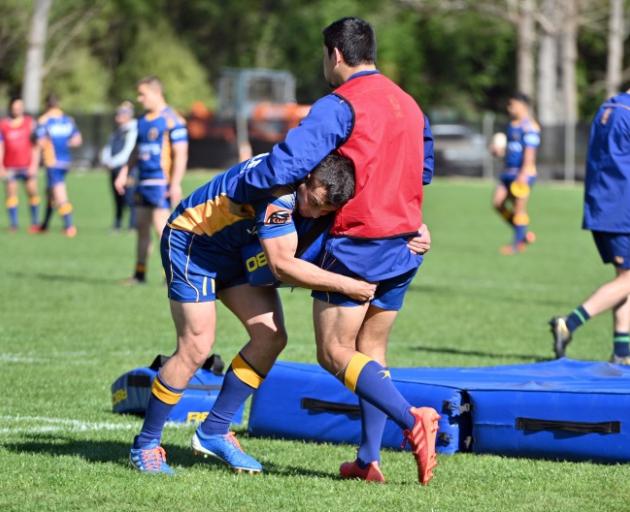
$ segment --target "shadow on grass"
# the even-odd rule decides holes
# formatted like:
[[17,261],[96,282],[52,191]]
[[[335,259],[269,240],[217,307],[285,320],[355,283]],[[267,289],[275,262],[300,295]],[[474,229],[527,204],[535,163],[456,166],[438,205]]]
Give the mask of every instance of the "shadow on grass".
[[539,355],[529,354],[500,353],[496,353],[477,350],[465,350],[448,347],[440,347],[424,346],[420,345],[412,348],[413,350],[418,351],[432,353],[457,355],[483,357],[494,359],[513,359],[531,362],[543,362],[552,360],[552,358],[540,357]]
[[81,275],[70,275],[46,273],[35,273],[11,272],[8,274],[17,278],[23,279],[44,281],[48,282],[77,283],[120,286],[120,281],[123,279],[117,279],[105,278]]
[[[52,457],[65,456],[79,457],[92,463],[113,463],[130,469],[129,458],[130,444],[116,441],[94,440],[79,440],[64,436],[38,435],[37,438],[15,442],[0,442],[0,447],[18,454],[25,453],[54,456]],[[213,459],[194,456],[190,448],[170,445],[166,443],[165,447],[168,457],[168,462],[176,466],[186,467],[205,466],[214,471],[229,471],[225,465]],[[261,459],[266,474],[274,476],[283,476],[287,477],[304,476],[316,478],[325,478],[333,480],[339,480],[336,474],[304,468],[284,465]]]

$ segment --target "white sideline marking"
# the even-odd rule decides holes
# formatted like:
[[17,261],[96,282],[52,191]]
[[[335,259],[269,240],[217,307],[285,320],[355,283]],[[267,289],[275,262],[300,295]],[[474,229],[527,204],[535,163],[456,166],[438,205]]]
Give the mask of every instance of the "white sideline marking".
[[25,355],[12,353],[0,353],[0,363],[25,363],[29,364],[42,363],[46,360],[42,358],[37,358]]
[[[19,424],[14,426],[10,426],[0,427],[0,434],[31,433],[70,432],[115,431],[126,430],[139,430],[139,423],[91,422],[66,418],[58,418],[42,416],[6,416],[4,415],[0,417],[0,423]],[[188,424],[167,422],[165,427],[174,428],[185,428],[191,426]],[[44,423],[36,426],[30,425],[18,425],[21,423],[30,423],[33,422]]]

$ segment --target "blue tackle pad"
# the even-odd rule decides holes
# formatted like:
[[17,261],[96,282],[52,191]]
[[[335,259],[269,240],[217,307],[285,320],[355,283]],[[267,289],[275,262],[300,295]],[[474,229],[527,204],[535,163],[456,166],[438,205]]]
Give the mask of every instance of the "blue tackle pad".
[[[193,376],[179,401],[170,412],[167,420],[180,423],[199,422],[203,421],[215,402],[223,382],[223,363],[218,355],[213,355],[206,362]],[[151,395],[151,387],[160,367],[168,358],[159,354],[149,367],[136,368],[120,376],[111,386],[113,412],[123,414],[144,414]],[[241,407],[235,416],[233,422],[237,424],[241,424],[243,417],[243,407]]]
[[[438,453],[453,453],[458,451],[565,460],[590,460],[604,462],[630,462],[630,367],[605,363],[562,359],[543,363],[475,368],[409,368],[391,369],[392,380],[411,405],[434,407],[442,416],[437,444]],[[248,427],[252,434],[332,442],[358,443],[360,430],[357,398],[338,381],[318,366],[285,362],[276,364],[254,398]],[[398,448],[401,437],[400,429],[388,420],[383,442],[384,447]]]

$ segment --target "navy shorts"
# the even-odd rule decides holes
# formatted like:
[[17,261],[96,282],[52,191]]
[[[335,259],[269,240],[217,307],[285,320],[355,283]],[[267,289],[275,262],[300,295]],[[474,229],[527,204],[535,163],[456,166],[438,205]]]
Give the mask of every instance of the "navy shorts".
[[630,269],[630,233],[613,233],[593,231],[593,237],[602,260],[606,264],[611,263],[616,267],[622,269]]
[[[403,304],[405,295],[409,286],[416,274],[419,267],[416,267],[400,275],[380,281],[377,286],[374,298],[370,304],[384,310],[397,311],[401,309]],[[330,292],[312,291],[312,297],[321,301],[341,306],[350,307],[360,306],[362,303],[354,300],[347,296],[339,293]],[[346,276],[360,278],[335,258],[327,255],[321,265],[323,269]]]
[[168,187],[166,184],[154,185],[144,185],[141,183],[135,187],[134,194],[134,205],[140,207],[167,209],[171,209],[170,201],[168,194]]
[[[509,190],[511,185],[516,179],[518,175],[518,171],[512,170],[508,170],[500,174],[499,179],[500,183],[502,184]],[[533,175],[527,176],[527,185],[531,188],[535,184],[537,176]]]
[[60,183],[65,183],[65,177],[68,170],[63,168],[47,168],[47,187],[51,188]]
[[164,230],[161,240],[161,252],[162,262],[166,277],[168,289],[168,298],[181,303],[215,301],[217,292],[223,289],[247,283],[247,279],[240,253],[232,254],[227,252],[211,237],[171,228],[167,226]]
[[14,181],[18,180],[25,181],[31,178],[28,173],[28,169],[24,168],[7,168],[7,181]]

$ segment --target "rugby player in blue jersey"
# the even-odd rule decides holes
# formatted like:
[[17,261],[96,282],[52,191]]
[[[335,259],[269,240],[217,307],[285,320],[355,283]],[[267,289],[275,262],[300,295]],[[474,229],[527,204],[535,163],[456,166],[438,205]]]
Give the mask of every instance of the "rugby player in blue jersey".
[[591,231],[603,263],[614,265],[616,277],[596,290],[588,299],[567,315],[551,318],[550,323],[553,339],[553,347],[556,357],[563,357],[574,332],[592,317],[604,311],[612,309],[614,326],[612,355],[610,361],[617,364],[630,365],[630,299],[630,218],[630,90],[604,101],[597,112],[591,126],[587,158],[584,203],[583,228]]
[[[353,160],[356,176],[356,194],[335,213],[323,255],[318,264],[329,271],[378,283],[374,299],[368,302],[358,301],[342,293],[314,291],[314,315],[318,362],[359,396],[364,431],[356,460],[340,465],[340,477],[384,481],[379,465],[379,452],[386,416],[392,418],[403,430],[404,439],[410,443],[418,470],[418,479],[424,486],[431,480],[436,463],[435,444],[439,415],[430,407],[412,407],[393,384],[385,362],[389,335],[408,288],[422,262],[423,257],[408,250],[407,239],[422,226],[423,181],[431,172],[431,137],[426,117],[413,99],[375,68],[376,42],[371,25],[358,18],[342,18],[324,29],[323,63],[325,80],[336,90],[317,101],[306,118],[258,164],[255,183],[245,176],[245,185],[263,194],[270,188],[300,181],[330,152],[334,151]],[[227,431],[230,416],[259,383],[227,375],[220,396],[200,431],[213,436]],[[246,363],[252,370],[260,364],[250,357]],[[223,394],[234,399],[223,404]]]
[[129,163],[121,169],[114,183],[115,187],[119,194],[124,194],[130,166],[137,165],[138,181],[135,191],[135,198],[137,233],[137,244],[136,263],[133,276],[126,281],[127,284],[145,283],[147,263],[151,248],[151,227],[161,236],[172,206],[178,204],[182,196],[181,182],[185,173],[188,155],[188,136],[185,121],[165,101],[162,83],[156,76],[149,76],[139,81],[137,86],[138,100],[147,111],[137,122],[137,143]]
[[76,237],[77,230],[73,222],[73,206],[69,200],[65,181],[65,177],[72,163],[71,149],[80,146],[82,142],[82,137],[73,119],[62,111],[59,106],[59,101],[55,94],[49,94],[46,100],[46,111],[38,120],[36,131],[36,139],[42,155],[42,162],[46,168],[48,201],[44,219],[40,228],[41,233],[47,231],[53,207],[56,207],[64,222],[64,233],[68,238]]
[[527,243],[532,243],[535,239],[534,232],[528,231],[529,219],[527,205],[531,189],[536,179],[536,155],[537,149],[540,144],[540,128],[536,121],[532,118],[530,110],[530,100],[525,94],[515,93],[509,98],[507,110],[511,120],[506,130],[507,144],[505,149],[495,147],[491,148],[495,156],[502,156],[504,150],[505,167],[493,197],[493,205],[497,212],[513,229],[513,238],[512,243],[501,248],[501,254],[511,255],[525,250]]
[[[177,334],[177,350],[161,369],[152,386],[152,393],[141,432],[135,439],[130,455],[131,465],[144,472],[172,473],[160,444],[163,426],[170,410],[178,401],[189,380],[210,354],[214,341],[216,318],[215,302],[218,297],[243,323],[250,340],[231,364],[226,379],[233,373],[253,387],[260,383],[285,345],[287,339],[279,297],[274,287],[253,287],[248,284],[248,272],[242,260],[242,254],[259,241],[265,252],[254,257],[261,267],[269,265],[284,283],[327,292],[340,292],[362,303],[373,297],[375,286],[364,281],[332,273],[296,256],[299,233],[311,227],[308,219],[320,217],[335,210],[352,196],[354,189],[354,169],[351,161],[338,155],[329,155],[297,186],[280,187],[268,192],[266,198],[252,200],[247,183],[257,183],[259,156],[234,167],[198,189],[180,203],[170,217],[161,240],[162,261],[167,280],[171,311]],[[236,470],[259,472],[262,466],[242,451],[233,434],[207,435],[199,428],[192,441],[195,451],[220,458]],[[255,368],[248,363],[249,359],[257,361]]]

